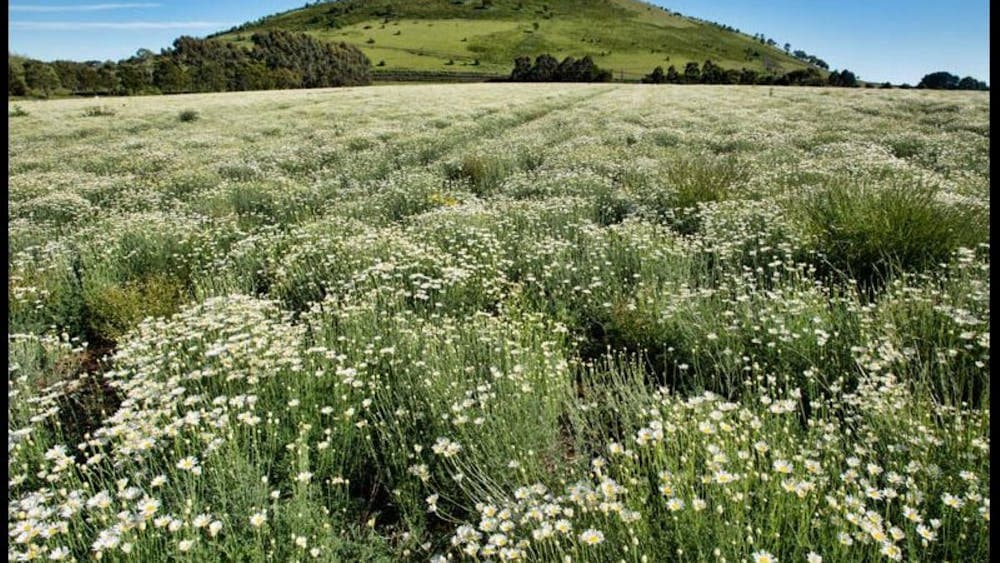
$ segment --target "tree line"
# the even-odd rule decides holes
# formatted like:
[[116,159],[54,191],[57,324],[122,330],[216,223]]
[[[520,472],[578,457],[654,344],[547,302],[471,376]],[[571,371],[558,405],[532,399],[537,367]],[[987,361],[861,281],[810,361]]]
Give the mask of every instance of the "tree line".
[[989,88],[986,83],[967,76],[961,79],[957,76],[945,71],[939,71],[925,75],[916,88],[935,89],[962,90],[974,90],[987,91]]
[[516,57],[510,80],[517,82],[609,82],[612,78],[611,71],[597,66],[589,55],[579,59],[569,56],[560,61],[546,52],[536,57],[533,65],[529,56]]
[[[641,79],[641,83],[654,84],[747,84],[751,85],[857,87],[862,85],[855,73],[847,69],[825,73],[814,67],[793,70],[784,74],[762,73],[752,69],[743,68],[739,70],[723,68],[711,60],[706,60],[701,66],[696,62],[688,62],[681,71],[671,64],[666,71],[660,65]],[[612,71],[598,67],[589,55],[579,59],[569,56],[560,61],[549,53],[538,55],[532,63],[531,57],[523,56],[515,59],[514,68],[508,80],[515,82],[607,82],[612,80]],[[988,86],[983,82],[967,77],[961,79],[947,72],[935,72],[925,76],[916,88],[968,90],[989,90]],[[893,88],[892,83],[881,83],[880,88]],[[865,83],[866,88],[877,87],[872,83]],[[900,88],[911,88],[904,83]]]
[[8,55],[8,96],[32,96],[47,97],[56,93],[87,95],[117,95],[162,94],[329,87],[362,85],[371,83],[371,63],[359,49],[346,43],[325,43],[302,33],[273,30],[253,34],[251,48],[213,39],[200,39],[184,36],[174,40],[172,47],[157,54],[142,48],[133,57],[115,62],[90,62],[56,61],[50,63]]
[[659,65],[649,74],[643,77],[642,82],[652,84],[741,84],[764,85],[820,86],[856,87],[858,83],[857,78],[851,71],[845,70],[831,73],[825,78],[817,68],[797,69],[784,74],[762,73],[752,69],[726,69],[707,59],[701,67],[697,62],[688,62],[681,72],[672,64],[666,71]]

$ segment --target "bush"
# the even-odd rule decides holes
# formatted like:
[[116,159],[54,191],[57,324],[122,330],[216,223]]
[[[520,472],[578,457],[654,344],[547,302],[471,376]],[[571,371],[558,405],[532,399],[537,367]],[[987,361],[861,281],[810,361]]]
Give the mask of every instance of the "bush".
[[698,205],[702,203],[715,202],[729,199],[732,189],[747,179],[748,175],[745,167],[734,158],[706,160],[687,159],[675,161],[668,166],[661,185],[645,190],[641,195],[641,202],[656,215],[658,219],[682,234],[692,234],[699,229]]
[[937,188],[920,184],[905,184],[897,180],[888,186],[858,186],[843,182],[835,183],[811,195],[803,204],[806,227],[821,258],[820,270],[852,278],[865,288],[880,287],[887,278],[899,271],[918,271],[946,261],[951,253],[961,246],[972,247],[989,239],[987,211],[966,205],[947,203],[937,198]]
[[30,115],[28,112],[19,105],[15,104],[9,109],[8,116],[11,117],[22,117]]
[[185,109],[178,114],[178,119],[182,122],[190,122],[197,121],[200,117],[199,113],[195,110],[191,109]]
[[183,299],[183,288],[181,282],[171,277],[162,275],[155,275],[135,282],[131,282],[121,285],[112,285],[88,291],[84,297],[87,306],[91,336],[99,340],[116,341],[127,332],[137,326],[141,320],[147,317],[166,317],[177,311]]
[[102,106],[91,106],[85,109],[83,115],[87,117],[113,116],[116,114],[115,110],[105,106],[101,105]]
[[507,170],[504,164],[493,158],[475,155],[470,155],[457,162],[445,164],[445,176],[449,181],[466,183],[472,192],[478,196],[483,197],[500,185],[507,175]]

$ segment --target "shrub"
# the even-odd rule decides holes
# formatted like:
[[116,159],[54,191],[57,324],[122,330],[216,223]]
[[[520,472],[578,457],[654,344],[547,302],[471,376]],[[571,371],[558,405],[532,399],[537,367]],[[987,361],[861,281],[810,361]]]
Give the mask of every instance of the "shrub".
[[506,165],[493,158],[475,155],[469,155],[457,162],[445,163],[445,176],[449,181],[466,183],[474,194],[481,197],[498,187],[507,174]]
[[9,109],[8,116],[11,117],[22,117],[30,115],[25,109],[19,105],[15,104]]
[[199,113],[195,110],[191,109],[186,109],[181,111],[178,115],[178,119],[182,122],[190,122],[197,121],[200,117]]
[[135,282],[131,282],[121,285],[110,285],[88,291],[84,297],[88,309],[91,335],[99,340],[116,341],[147,317],[166,317],[177,311],[182,299],[183,293],[182,284],[177,280],[167,275],[154,275]]
[[663,222],[682,234],[692,234],[699,229],[698,208],[699,203],[723,201],[730,197],[732,189],[748,178],[747,170],[739,161],[733,158],[711,160],[695,159],[677,160],[667,166],[661,185],[644,190],[641,196],[641,202]]
[[904,183],[898,180],[886,186],[859,186],[844,182],[834,183],[812,194],[803,203],[806,228],[822,258],[820,269],[828,273],[832,271],[854,279],[863,287],[877,287],[895,272],[920,270],[947,260],[950,254],[960,246],[972,247],[988,239],[988,214],[981,209],[958,203],[947,203],[938,198],[937,189],[929,185]]
[[83,115],[88,117],[114,116],[117,111],[105,106],[101,105],[99,106],[91,106],[85,109]]

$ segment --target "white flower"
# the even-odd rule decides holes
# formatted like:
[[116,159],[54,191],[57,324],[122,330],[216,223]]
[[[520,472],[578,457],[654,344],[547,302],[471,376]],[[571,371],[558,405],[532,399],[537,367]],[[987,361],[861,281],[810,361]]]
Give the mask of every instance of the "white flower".
[[159,500],[150,497],[146,497],[138,504],[138,512],[143,518],[148,519],[152,517],[157,511],[161,504]]
[[580,541],[585,544],[591,546],[599,544],[604,541],[604,536],[602,532],[594,529],[588,529],[581,533],[579,536]]
[[197,457],[193,456],[189,456],[184,458],[183,458],[177,462],[176,467],[181,470],[195,472],[199,469]]

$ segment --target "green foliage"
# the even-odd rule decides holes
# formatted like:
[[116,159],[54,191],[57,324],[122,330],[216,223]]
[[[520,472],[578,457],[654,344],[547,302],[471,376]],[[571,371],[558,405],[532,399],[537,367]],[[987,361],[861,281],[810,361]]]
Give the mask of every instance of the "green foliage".
[[853,72],[843,68],[841,71],[831,73],[828,78],[827,82],[830,86],[847,87],[856,87],[859,85],[856,77]]
[[468,155],[455,162],[447,162],[444,166],[444,173],[447,180],[466,184],[474,194],[481,197],[485,196],[496,189],[508,174],[508,167],[506,163],[494,157],[482,155]]
[[732,197],[735,191],[748,177],[747,169],[738,159],[731,158],[699,159],[685,158],[674,161],[667,165],[661,176],[656,183],[639,190],[637,196],[640,203],[653,212],[656,217],[682,234],[690,234],[697,231],[700,225],[699,208],[701,204],[722,201]]
[[143,318],[150,317],[168,317],[177,311],[184,297],[183,287],[179,281],[169,276],[156,275],[117,285],[110,285],[90,289],[83,294],[87,310],[90,335],[100,341],[116,342],[126,333],[136,327]]
[[8,112],[8,117],[14,118],[15,117],[25,117],[31,114],[21,106],[17,104],[11,106]]
[[8,59],[8,96],[25,96],[28,92],[28,87],[25,78],[25,72],[23,63],[21,59],[9,56]]
[[607,82],[611,80],[613,74],[608,70],[597,67],[592,58],[588,56],[578,60],[572,57],[566,57],[561,63],[545,52],[537,57],[533,66],[530,62],[530,57],[520,57],[514,61],[515,65],[509,80],[516,82]]
[[58,75],[51,66],[37,61],[27,61],[24,66],[24,76],[27,89],[39,96],[47,98],[57,90],[61,85]]
[[184,122],[192,122],[196,121],[200,119],[200,115],[198,111],[193,109],[187,109],[181,111],[178,115],[179,121]]
[[108,117],[113,116],[117,113],[114,109],[104,105],[100,105],[96,106],[90,106],[84,109],[83,115],[87,117]]
[[939,71],[925,75],[918,84],[916,88],[937,89],[957,89],[959,82],[959,77],[945,71]]
[[959,247],[973,247],[989,239],[988,214],[985,210],[958,203],[950,203],[938,199],[939,190],[933,186],[901,178],[886,184],[856,184],[846,181],[835,182],[818,190],[801,202],[806,229],[821,257],[822,266],[832,271],[854,279],[865,287],[883,283],[894,274],[903,271],[912,272],[934,267],[945,260]]
[[305,34],[282,31],[269,31],[254,34],[252,38],[254,46],[251,57],[260,62],[270,69],[285,69],[297,74],[301,80],[301,87],[309,88],[339,86],[351,86],[368,84],[371,80],[371,65],[369,59],[357,48],[345,43],[333,44],[321,42]]

